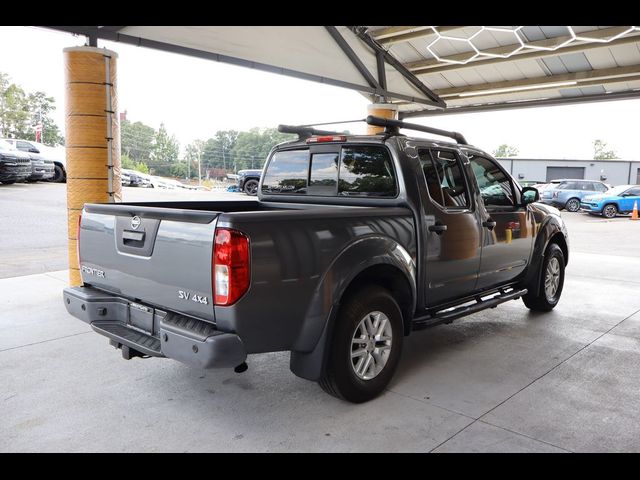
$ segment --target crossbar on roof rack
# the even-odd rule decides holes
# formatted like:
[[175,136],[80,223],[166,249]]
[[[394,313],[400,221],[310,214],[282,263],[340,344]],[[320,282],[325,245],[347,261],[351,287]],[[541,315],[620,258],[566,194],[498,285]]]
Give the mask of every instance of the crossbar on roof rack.
[[315,135],[341,135],[341,132],[319,130],[304,126],[278,125],[278,131],[282,133],[286,133],[297,134],[300,140],[303,140]]

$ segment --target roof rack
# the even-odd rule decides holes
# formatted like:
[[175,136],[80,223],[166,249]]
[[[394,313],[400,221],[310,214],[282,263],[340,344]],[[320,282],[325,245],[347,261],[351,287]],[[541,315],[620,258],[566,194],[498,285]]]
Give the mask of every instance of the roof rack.
[[278,131],[282,133],[286,133],[297,134],[300,140],[304,140],[309,138],[315,135],[341,135],[340,132],[331,131],[319,130],[304,126],[278,125]]
[[376,126],[385,127],[387,133],[392,134],[398,134],[398,130],[401,128],[425,132],[448,137],[454,139],[459,144],[468,144],[468,143],[463,135],[457,132],[453,132],[412,123],[408,123],[400,120],[387,119],[370,115],[365,120],[367,124]]

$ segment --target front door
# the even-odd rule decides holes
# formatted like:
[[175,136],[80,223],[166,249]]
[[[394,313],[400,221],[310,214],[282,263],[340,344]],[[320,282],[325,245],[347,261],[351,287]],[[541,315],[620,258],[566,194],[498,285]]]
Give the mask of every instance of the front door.
[[488,158],[469,153],[469,160],[482,200],[480,207],[483,228],[482,251],[477,285],[477,289],[485,289],[512,281],[523,272],[529,260],[536,232],[533,215],[526,206],[521,206],[520,193],[513,181],[497,162]]
[[629,212],[633,210],[634,205],[637,201],[638,209],[640,209],[640,186],[630,188],[622,193],[622,198],[619,202],[622,211]]
[[422,199],[425,230],[424,236],[426,245],[425,292],[427,306],[431,307],[472,293],[476,283],[481,251],[480,239],[481,235],[476,206],[470,191],[461,159],[455,150],[419,148],[418,153],[427,187]]

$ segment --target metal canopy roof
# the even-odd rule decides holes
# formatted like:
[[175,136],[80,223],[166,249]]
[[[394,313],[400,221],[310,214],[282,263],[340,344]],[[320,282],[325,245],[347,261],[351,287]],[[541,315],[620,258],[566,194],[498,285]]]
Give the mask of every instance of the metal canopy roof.
[[360,26],[342,27],[300,26],[279,27],[257,26],[99,26],[72,27],[56,26],[50,28],[88,36],[92,45],[100,38],[189,55],[292,76],[357,90],[375,101],[384,100],[398,104],[401,117],[610,100],[640,97],[640,26]]

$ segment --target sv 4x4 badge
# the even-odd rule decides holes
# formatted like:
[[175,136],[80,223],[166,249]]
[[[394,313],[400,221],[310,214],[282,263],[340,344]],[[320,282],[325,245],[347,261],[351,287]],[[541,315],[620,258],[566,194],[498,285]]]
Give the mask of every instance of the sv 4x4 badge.
[[207,296],[202,296],[197,294],[193,294],[190,292],[179,290],[178,293],[179,298],[181,299],[195,301],[193,302],[204,304],[208,304],[208,300]]

